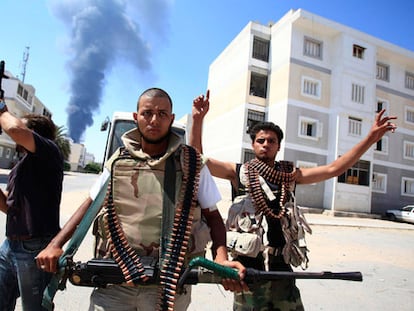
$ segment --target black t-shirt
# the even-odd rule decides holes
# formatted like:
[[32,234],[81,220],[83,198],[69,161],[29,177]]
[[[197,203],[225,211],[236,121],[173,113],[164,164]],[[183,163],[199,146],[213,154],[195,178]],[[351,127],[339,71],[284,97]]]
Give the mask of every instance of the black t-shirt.
[[63,176],[63,157],[57,145],[52,141],[41,136],[33,132],[36,148],[35,153],[27,152],[13,168],[10,172],[7,187],[8,194],[7,203],[8,208],[6,228],[6,234],[8,237],[19,236],[29,236],[35,238],[53,236],[60,230],[60,220],[59,218]]

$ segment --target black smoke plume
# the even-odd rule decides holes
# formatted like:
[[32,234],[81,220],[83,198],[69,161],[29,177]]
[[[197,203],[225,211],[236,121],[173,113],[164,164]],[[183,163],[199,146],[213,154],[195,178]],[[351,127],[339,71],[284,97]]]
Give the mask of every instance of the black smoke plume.
[[[166,18],[167,0],[56,0],[51,2],[51,9],[55,15],[69,26],[71,34],[69,39],[70,59],[67,64],[70,72],[70,100],[67,107],[68,118],[67,122],[69,135],[75,142],[79,143],[86,129],[93,124],[93,118],[94,112],[99,111],[105,82],[106,75],[111,68],[119,60],[126,61],[135,67],[139,72],[148,73],[152,70],[150,44],[141,31],[147,27],[150,32],[148,37],[162,36],[166,28]],[[153,20],[155,15],[158,20]]]

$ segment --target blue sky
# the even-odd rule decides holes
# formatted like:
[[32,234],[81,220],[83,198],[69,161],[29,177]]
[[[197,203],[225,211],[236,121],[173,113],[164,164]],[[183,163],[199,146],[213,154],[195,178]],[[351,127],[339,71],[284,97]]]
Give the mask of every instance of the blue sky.
[[[55,124],[64,126],[85,144],[88,151],[94,154],[98,163],[102,158],[107,133],[100,132],[100,123],[115,110],[134,111],[139,94],[147,88],[155,86],[163,88],[171,95],[177,120],[191,111],[192,98],[206,91],[209,65],[242,29],[250,20],[265,24],[279,19],[291,9],[301,8],[407,49],[414,52],[414,37],[412,33],[412,15],[414,11],[414,0],[378,1],[367,0],[329,1],[305,0],[301,1],[279,0],[211,0],[207,1],[185,0],[54,0],[43,1],[22,0],[1,0],[0,59],[6,61],[6,69],[21,78],[24,49],[29,46],[29,57],[26,68],[25,83],[35,86],[37,97],[52,111]],[[77,126],[68,119],[80,101],[79,96],[94,104],[88,108],[89,125]],[[87,58],[101,66],[102,70],[97,73],[88,71],[82,63]],[[89,43],[96,40],[99,52],[91,51]],[[93,27],[84,22],[88,16],[95,17]],[[86,79],[86,72],[94,74],[95,79]],[[92,92],[99,94],[91,97]],[[101,50],[103,57],[98,56]],[[83,87],[82,91],[74,92]]]

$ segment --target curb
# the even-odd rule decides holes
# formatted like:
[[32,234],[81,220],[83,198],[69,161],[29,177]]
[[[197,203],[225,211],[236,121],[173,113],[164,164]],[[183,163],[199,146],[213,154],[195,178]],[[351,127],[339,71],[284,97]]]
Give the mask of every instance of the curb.
[[303,213],[312,214],[321,214],[329,216],[347,217],[358,218],[382,219],[383,219],[383,216],[378,214],[374,214],[358,212],[333,211],[325,209],[318,208],[302,207],[301,205],[300,209]]

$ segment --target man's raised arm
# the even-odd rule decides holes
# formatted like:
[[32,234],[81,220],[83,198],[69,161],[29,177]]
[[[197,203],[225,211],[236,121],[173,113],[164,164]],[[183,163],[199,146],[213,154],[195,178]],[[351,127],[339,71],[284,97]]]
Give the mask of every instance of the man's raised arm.
[[360,158],[373,144],[377,142],[388,132],[394,132],[397,128],[395,124],[390,121],[397,119],[397,116],[384,116],[385,111],[383,108],[377,115],[368,135],[350,150],[329,164],[312,168],[302,168],[297,171],[297,184],[306,184],[318,182],[340,175],[344,172],[360,159]]
[[[209,110],[209,98],[210,94],[208,89],[205,96],[201,94],[193,100],[192,112],[192,116],[193,122],[189,137],[189,145],[197,149],[201,153],[203,153],[202,140],[202,131],[204,118]],[[210,158],[208,158],[206,163],[212,175],[216,177],[229,180],[233,183],[237,181],[236,170],[236,164],[229,162],[225,162]]]

